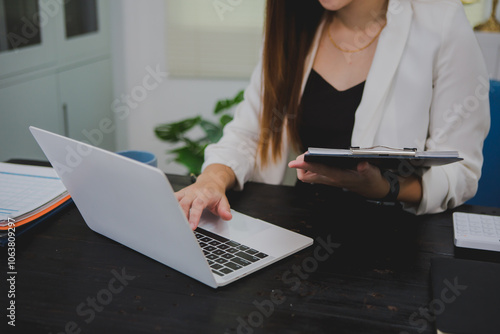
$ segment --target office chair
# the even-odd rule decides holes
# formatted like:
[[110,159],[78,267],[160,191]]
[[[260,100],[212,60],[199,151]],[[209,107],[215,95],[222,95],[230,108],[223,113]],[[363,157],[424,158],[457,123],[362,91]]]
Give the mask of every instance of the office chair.
[[484,159],[482,170],[482,174],[480,179],[477,193],[471,200],[467,201],[467,204],[495,207],[500,208],[500,81],[492,81],[490,83],[490,104],[491,124],[489,133],[484,143],[483,151]]

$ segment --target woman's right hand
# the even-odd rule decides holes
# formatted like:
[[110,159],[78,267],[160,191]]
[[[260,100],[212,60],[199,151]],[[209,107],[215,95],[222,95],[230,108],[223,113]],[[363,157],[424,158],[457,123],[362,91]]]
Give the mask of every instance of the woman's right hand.
[[236,179],[234,173],[229,167],[223,165],[215,164],[207,167],[201,175],[197,179],[195,183],[175,193],[176,197],[188,220],[191,228],[195,230],[199,223],[203,210],[207,209],[224,220],[230,220],[232,216],[229,203],[225,193],[228,188],[232,187]]

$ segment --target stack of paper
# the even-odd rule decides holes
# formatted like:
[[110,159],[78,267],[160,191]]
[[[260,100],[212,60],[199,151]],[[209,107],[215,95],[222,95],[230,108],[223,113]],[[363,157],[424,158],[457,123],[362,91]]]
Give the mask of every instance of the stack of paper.
[[5,238],[9,229],[13,227],[17,228],[29,223],[33,223],[38,219],[48,214],[68,201],[70,198],[64,186],[53,169],[49,167],[43,167],[4,163],[0,163],[0,239]]

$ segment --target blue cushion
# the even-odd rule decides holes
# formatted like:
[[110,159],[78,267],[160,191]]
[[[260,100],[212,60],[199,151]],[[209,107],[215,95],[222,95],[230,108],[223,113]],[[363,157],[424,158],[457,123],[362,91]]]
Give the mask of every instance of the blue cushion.
[[490,103],[491,125],[489,133],[485,141],[483,150],[484,160],[481,178],[479,181],[478,191],[474,198],[473,198],[466,203],[469,204],[496,207],[500,207],[500,120],[500,81],[490,81]]

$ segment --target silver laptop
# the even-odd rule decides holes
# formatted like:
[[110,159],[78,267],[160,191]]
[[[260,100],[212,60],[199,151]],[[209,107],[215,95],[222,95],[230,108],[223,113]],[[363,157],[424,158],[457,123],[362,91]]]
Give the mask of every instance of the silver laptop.
[[232,282],[311,245],[312,239],[263,221],[232,211],[233,217],[232,221],[225,221],[205,211],[198,229],[193,233],[183,212],[165,175],[161,170],[108,151],[31,126],[30,130],[67,189],[88,226],[95,231],[214,288],[226,285]]

